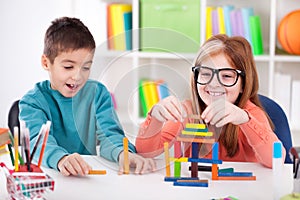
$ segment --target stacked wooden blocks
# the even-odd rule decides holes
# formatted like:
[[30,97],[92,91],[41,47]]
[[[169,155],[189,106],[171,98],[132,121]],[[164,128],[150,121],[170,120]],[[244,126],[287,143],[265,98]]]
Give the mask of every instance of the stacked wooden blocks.
[[[166,167],[166,172],[165,181],[172,182],[174,186],[185,186],[208,187],[208,180],[204,179],[199,179],[198,172],[199,168],[198,163],[207,163],[211,164],[211,168],[209,170],[212,174],[212,180],[256,180],[256,176],[253,176],[252,172],[234,172],[234,168],[223,169],[219,169],[217,165],[222,164],[222,160],[219,159],[219,144],[214,137],[213,132],[209,132],[205,124],[187,123],[184,129],[178,137],[177,135],[174,145],[174,157],[169,157],[169,144],[167,143],[164,144],[165,157]],[[212,144],[212,154],[211,158],[199,158],[199,150],[200,144]],[[191,177],[181,177],[181,162],[191,162]],[[191,143],[191,157],[184,157],[181,146],[185,142]],[[170,162],[174,162],[174,176],[171,176]]]

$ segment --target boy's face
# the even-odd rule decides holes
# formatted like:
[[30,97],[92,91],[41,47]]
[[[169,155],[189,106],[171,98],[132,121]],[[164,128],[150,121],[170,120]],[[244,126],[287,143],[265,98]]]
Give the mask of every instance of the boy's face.
[[90,70],[92,63],[94,52],[90,50],[86,49],[81,49],[77,50],[65,52],[60,53],[54,60],[52,65],[50,61],[45,55],[42,55],[42,65],[44,69],[48,71],[50,79],[51,84],[51,88],[58,91],[65,97],[74,97],[78,92],[85,84],[88,79],[90,74]]

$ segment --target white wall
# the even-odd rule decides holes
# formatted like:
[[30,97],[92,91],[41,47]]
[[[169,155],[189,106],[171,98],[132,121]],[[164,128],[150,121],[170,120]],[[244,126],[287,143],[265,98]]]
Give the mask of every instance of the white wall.
[[43,40],[44,34],[51,21],[58,17],[65,16],[72,16],[80,18],[90,29],[95,38],[97,45],[102,42],[105,37],[106,32],[101,29],[105,21],[101,17],[100,0],[38,0],[1,0],[0,5],[0,59],[1,57],[0,72],[1,76],[0,81],[0,90],[1,94],[0,101],[0,127],[7,127],[7,118],[9,109],[13,101],[22,97],[27,91],[33,87],[36,82],[48,79],[48,74],[42,68],[40,64],[40,59],[43,48]]

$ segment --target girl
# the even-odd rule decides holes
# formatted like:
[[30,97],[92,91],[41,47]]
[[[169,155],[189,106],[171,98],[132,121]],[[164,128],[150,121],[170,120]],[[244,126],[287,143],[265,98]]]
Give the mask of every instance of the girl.
[[[263,109],[258,98],[258,76],[250,44],[242,37],[229,37],[225,35],[216,35],[206,41],[199,51],[192,68],[191,82],[192,96],[191,100],[181,102],[173,96],[164,99],[157,103],[148,114],[147,118],[140,128],[138,136],[136,140],[136,147],[137,151],[145,156],[150,157],[156,156],[163,152],[163,146],[164,142],[173,143],[177,135],[181,133],[186,123],[206,123],[209,129],[213,131],[216,138],[219,143],[219,159],[226,161],[237,161],[258,162],[267,167],[272,168],[272,155],[273,143],[279,140],[272,129],[273,125],[270,119]],[[199,154],[200,157],[211,157],[209,145],[202,144]],[[196,121],[188,117],[194,114],[200,117]],[[284,162],[286,152],[282,147],[283,157]],[[185,148],[188,155],[191,153],[189,148]]]

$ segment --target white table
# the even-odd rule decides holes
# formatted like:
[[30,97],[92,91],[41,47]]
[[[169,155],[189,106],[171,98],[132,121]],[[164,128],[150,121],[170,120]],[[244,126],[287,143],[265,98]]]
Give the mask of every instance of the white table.
[[[92,156],[84,157],[93,167],[93,169],[103,169],[107,170],[107,175],[91,175],[84,177],[65,177],[59,173],[51,169],[43,168],[44,172],[48,173],[55,181],[55,190],[46,194],[46,198],[50,200],[56,200],[65,199],[74,200],[78,199],[91,200],[95,199],[112,200],[116,199],[133,200],[156,200],[154,199],[168,200],[217,199],[232,196],[239,199],[246,200],[260,199],[269,200],[273,199],[273,175],[272,170],[264,167],[256,163],[243,163],[223,162],[218,168],[224,168],[233,167],[235,171],[252,172],[256,177],[256,181],[227,181],[211,180],[211,173],[207,172],[199,172],[199,177],[203,179],[209,179],[209,187],[191,187],[173,186],[172,182],[164,182],[165,170],[163,167],[165,160],[157,160],[158,170],[154,173],[140,175],[136,175],[132,173],[128,175],[118,175],[117,171],[118,167],[116,163],[111,163],[101,158]],[[292,192],[293,188],[292,165],[286,164],[284,167],[284,177],[281,182],[282,187],[280,192],[284,195]],[[0,169],[0,199],[8,199],[6,189],[4,173]],[[190,172],[188,169],[189,164],[182,164],[182,176],[190,176]],[[9,166],[10,162],[8,156],[0,156],[0,162],[5,161]]]

